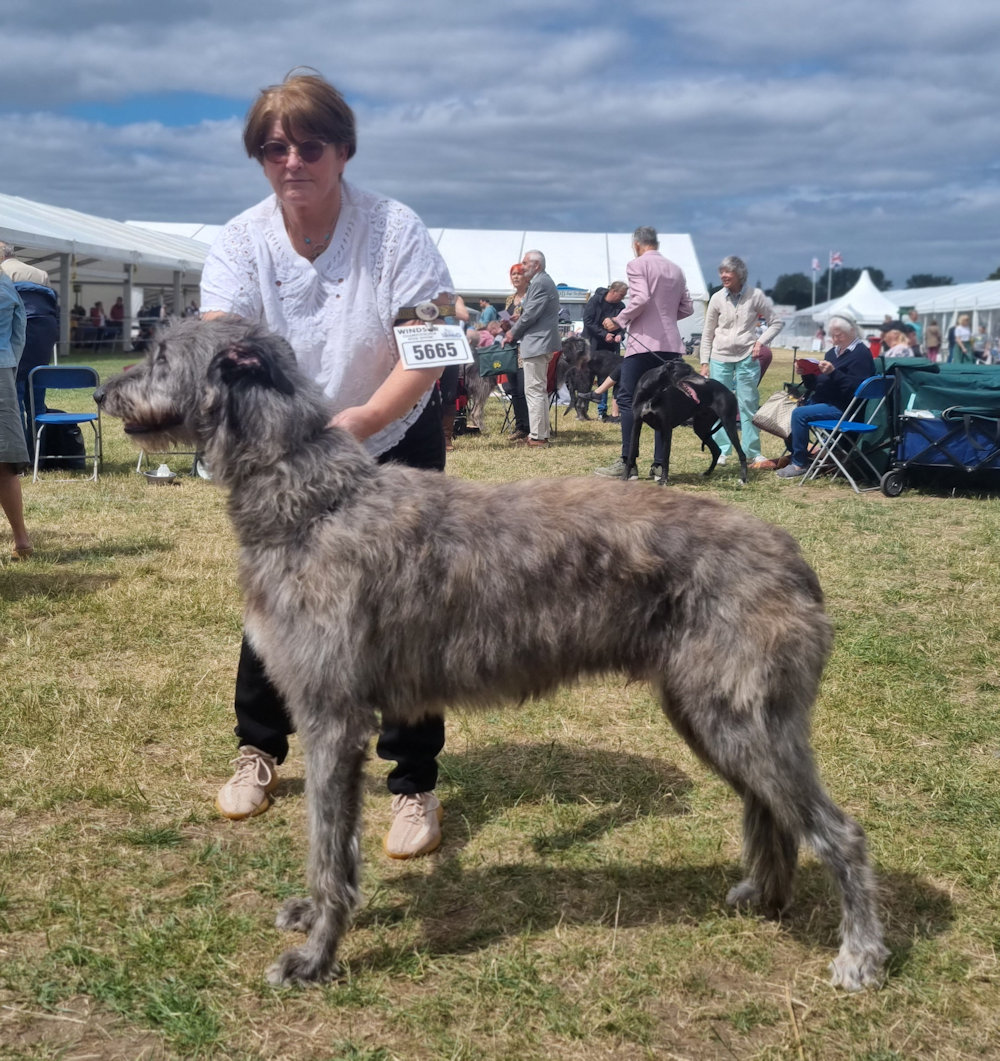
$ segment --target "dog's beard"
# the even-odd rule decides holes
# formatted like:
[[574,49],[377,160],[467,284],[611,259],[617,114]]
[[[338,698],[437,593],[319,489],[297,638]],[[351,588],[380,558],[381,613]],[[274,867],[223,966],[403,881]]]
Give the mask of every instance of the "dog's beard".
[[158,425],[150,426],[126,423],[124,427],[126,435],[137,446],[147,452],[160,452],[176,447],[193,445],[195,441],[194,435],[181,424],[170,426]]
[[111,407],[104,410],[109,414],[119,417],[122,421],[125,434],[136,446],[148,452],[166,450],[175,446],[188,445],[194,442],[194,435],[180,414],[170,409],[154,410],[144,409],[142,417],[134,415],[134,411],[126,408],[119,411]]

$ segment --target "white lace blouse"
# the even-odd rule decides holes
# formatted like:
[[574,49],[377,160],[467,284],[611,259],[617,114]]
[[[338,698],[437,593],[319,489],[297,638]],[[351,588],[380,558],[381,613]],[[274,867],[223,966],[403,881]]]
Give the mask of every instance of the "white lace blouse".
[[[455,291],[448,270],[421,219],[401,203],[360,190],[344,182],[340,215],[329,246],[313,263],[298,254],[291,244],[274,194],[230,221],[214,241],[204,265],[201,283],[201,312],[222,311],[260,323],[289,341],[303,370],[318,383],[333,402],[334,412],[364,404],[387,378],[398,358],[391,326],[399,308]],[[397,444],[425,406],[428,394],[411,411],[364,442],[376,457]]]

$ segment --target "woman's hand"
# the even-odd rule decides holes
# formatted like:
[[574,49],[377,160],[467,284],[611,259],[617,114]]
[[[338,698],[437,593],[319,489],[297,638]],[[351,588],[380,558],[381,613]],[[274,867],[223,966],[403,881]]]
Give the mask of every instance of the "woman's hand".
[[834,364],[826,360],[822,360],[818,363],[818,367],[821,374],[827,375],[833,372],[835,368]]
[[383,425],[379,421],[379,417],[366,406],[355,406],[343,410],[334,416],[330,422],[330,426],[335,426],[346,431],[359,441],[363,441],[380,430]]
[[441,368],[406,370],[400,360],[394,367],[385,381],[365,404],[342,410],[333,417],[329,424],[347,431],[360,441],[367,439],[409,412],[434,385],[441,372]]

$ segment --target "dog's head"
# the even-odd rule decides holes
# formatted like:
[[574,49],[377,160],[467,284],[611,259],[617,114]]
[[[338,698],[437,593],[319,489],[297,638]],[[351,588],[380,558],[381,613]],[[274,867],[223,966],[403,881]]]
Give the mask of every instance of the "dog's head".
[[681,358],[677,358],[667,362],[664,366],[664,374],[670,383],[675,384],[698,373]]
[[279,336],[257,329],[230,342],[215,353],[209,362],[193,420],[197,439],[213,472],[218,468],[221,480],[227,478],[227,470],[253,472],[265,465],[276,465],[326,428],[331,416],[329,404],[320,388],[300,371],[291,347]]
[[122,419],[126,434],[141,448],[151,451],[161,451],[178,444],[191,445],[196,442],[195,415],[201,398],[208,365],[217,351],[261,330],[234,316],[210,320],[172,319],[159,328],[152,338],[145,359],[107,381],[95,393],[95,398],[104,413]]
[[582,368],[589,357],[588,344],[584,338],[576,334],[566,336],[562,341],[562,361],[570,368]]

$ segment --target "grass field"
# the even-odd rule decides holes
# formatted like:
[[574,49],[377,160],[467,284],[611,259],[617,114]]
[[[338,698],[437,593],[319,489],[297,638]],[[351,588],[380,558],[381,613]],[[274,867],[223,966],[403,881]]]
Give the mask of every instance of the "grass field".
[[[247,824],[222,821],[211,803],[235,753],[231,699],[241,625],[233,542],[219,489],[184,475],[173,488],[148,487],[117,421],[105,421],[106,460],[99,482],[25,482],[26,513],[37,551],[30,563],[0,566],[0,1058],[450,1059],[866,1058],[1000,1058],[1000,741],[996,702],[1000,684],[1000,501],[977,492],[910,489],[894,500],[825,480],[799,487],[761,472],[742,488],[732,463],[704,481],[705,458],[689,430],[675,434],[672,477],[675,489],[712,494],[789,529],[820,574],[838,637],[814,716],[821,773],[836,799],[864,824],[881,882],[892,963],[884,990],[851,996],[828,987],[826,966],[835,953],[839,906],[829,880],[808,852],[802,859],[795,906],[780,925],[730,912],[723,897],[738,877],[740,804],[665,725],[647,691],[609,675],[513,712],[451,717],[439,791],[447,815],[441,852],[413,863],[390,863],[380,850],[389,815],[382,762],[372,761],[365,808],[363,904],[343,950],[345,981],[312,990],[271,990],[262,973],[287,941],[272,925],[279,901],[304,889],[304,815],[301,753],[294,741],[274,809]],[[506,444],[493,408],[486,438],[459,438],[448,473],[483,481],[586,474],[617,455],[617,427],[560,419],[556,441],[544,454]],[[788,357],[778,353],[762,391],[788,377]],[[186,472],[190,457],[170,457],[173,469]],[[96,361],[103,376],[119,362]]]

